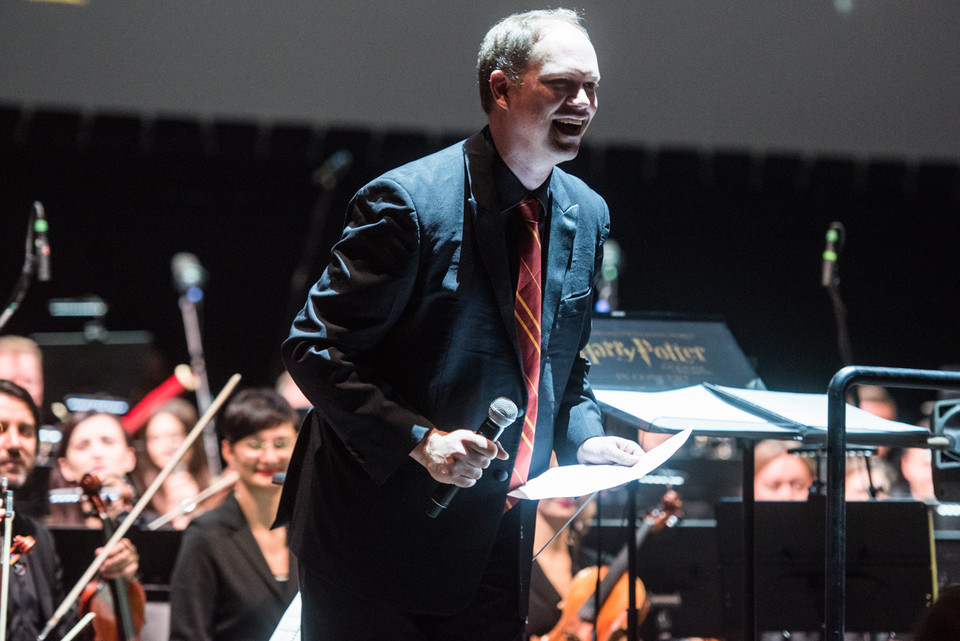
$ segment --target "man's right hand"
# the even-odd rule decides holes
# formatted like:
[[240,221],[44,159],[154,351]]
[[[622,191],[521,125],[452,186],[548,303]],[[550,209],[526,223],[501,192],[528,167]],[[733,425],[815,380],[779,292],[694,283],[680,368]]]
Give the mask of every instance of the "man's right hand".
[[451,484],[465,488],[472,487],[482,475],[482,471],[488,467],[493,459],[505,460],[510,457],[499,443],[490,440],[472,431],[463,429],[450,432],[432,429],[409,454],[425,467],[432,477],[440,483]]

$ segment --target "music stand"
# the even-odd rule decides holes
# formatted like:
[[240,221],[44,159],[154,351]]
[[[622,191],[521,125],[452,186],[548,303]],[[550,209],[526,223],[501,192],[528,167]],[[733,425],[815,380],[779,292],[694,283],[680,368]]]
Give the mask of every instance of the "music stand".
[[[721,317],[717,315],[693,315],[662,312],[615,312],[594,315],[590,339],[581,354],[591,362],[591,385],[598,393],[602,390],[631,391],[659,391],[675,389],[707,381],[731,386],[763,389],[763,385]],[[606,432],[636,438],[638,426],[633,415],[608,404],[601,404]],[[753,468],[753,440],[744,440],[741,444],[743,476]],[[627,508],[634,514],[637,506],[637,483],[630,484]],[[627,525],[627,540],[632,540],[636,525],[633,518]],[[636,577],[636,555],[631,553],[630,574]],[[752,482],[744,495],[752,501]],[[722,433],[715,435],[722,439],[736,435]],[[635,638],[636,630],[630,629],[630,639]],[[748,537],[744,545],[753,545]],[[745,517],[750,520],[749,510]]]
[[[692,427],[700,435],[722,435],[738,438],[742,449],[743,539],[744,581],[743,618],[749,639],[755,638],[754,563],[755,559],[753,481],[753,445],[755,440],[770,438],[801,440],[812,443],[828,442],[828,498],[838,482],[842,488],[844,473],[842,466],[836,473],[829,465],[836,436],[833,432],[834,397],[830,395],[802,394],[756,390],[715,389],[707,384],[682,389],[648,393],[597,390],[597,397],[606,410],[617,413],[625,420],[632,420],[638,429],[668,432]],[[929,432],[923,428],[885,420],[857,408],[849,408],[851,440],[859,443],[916,446],[925,446]],[[827,537],[827,573],[829,582],[832,548],[828,538],[838,536],[828,503]],[[831,608],[836,609],[836,603],[828,599],[827,620],[831,618]],[[843,426],[845,430],[847,407],[843,404]],[[839,451],[843,455],[846,438],[845,433]],[[842,604],[843,592],[832,597]]]
[[[848,503],[846,590],[848,630],[862,632],[910,632],[922,612],[931,602],[936,589],[931,525],[926,504],[916,501],[865,501]],[[825,499],[814,495],[808,502],[757,502],[756,507],[756,592],[757,626],[760,631],[820,631],[824,621]],[[743,565],[741,513],[743,505],[739,499],[726,499],[717,506],[717,530],[723,592],[723,636],[736,639],[743,629],[742,604]]]
[[[672,637],[720,637],[722,630],[720,593],[721,587],[715,522],[709,519],[681,520],[676,526],[651,533],[644,541],[637,562],[637,571],[651,602],[651,610],[646,619],[657,619],[661,611],[666,615],[663,622],[656,620],[657,636],[668,634]],[[591,558],[600,540],[604,555],[615,555],[627,541],[627,524],[620,519],[601,518],[584,536],[580,546],[589,551],[585,556]]]
[[960,373],[912,369],[854,366],[848,366],[838,371],[831,380],[827,390],[828,404],[827,463],[826,549],[824,597],[826,605],[825,624],[825,641],[843,641],[844,629],[846,549],[844,543],[846,534],[845,477],[845,450],[847,439],[847,417],[846,396],[848,388],[855,384],[871,384],[883,386],[923,389],[955,389],[960,387]]
[[84,332],[59,332],[37,333],[29,335],[40,347],[43,354],[46,404],[63,401],[67,395],[106,394],[131,400],[139,387],[146,387],[151,374],[149,370],[154,361],[153,335],[146,331],[110,331],[91,341]]
[[[169,601],[170,577],[179,548],[183,532],[175,529],[150,531],[133,527],[128,532],[128,537],[140,552],[138,576],[149,601]],[[63,574],[62,582],[64,586],[73,586],[96,556],[96,549],[104,546],[105,538],[102,530],[79,527],[49,526],[61,562]]]

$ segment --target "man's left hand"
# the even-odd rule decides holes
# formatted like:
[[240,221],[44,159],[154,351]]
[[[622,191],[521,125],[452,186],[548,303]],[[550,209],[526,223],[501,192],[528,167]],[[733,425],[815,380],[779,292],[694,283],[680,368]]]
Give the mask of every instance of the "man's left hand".
[[577,452],[578,462],[582,464],[609,464],[627,466],[632,466],[638,462],[644,451],[638,443],[624,438],[614,436],[591,437],[581,444]]

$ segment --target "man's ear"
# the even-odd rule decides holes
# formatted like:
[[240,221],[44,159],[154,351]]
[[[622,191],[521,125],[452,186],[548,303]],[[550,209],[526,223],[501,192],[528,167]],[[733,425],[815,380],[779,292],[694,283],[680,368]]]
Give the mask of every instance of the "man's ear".
[[491,73],[489,81],[493,102],[501,108],[507,109],[507,96],[509,91],[512,87],[512,82],[502,70],[496,70]]

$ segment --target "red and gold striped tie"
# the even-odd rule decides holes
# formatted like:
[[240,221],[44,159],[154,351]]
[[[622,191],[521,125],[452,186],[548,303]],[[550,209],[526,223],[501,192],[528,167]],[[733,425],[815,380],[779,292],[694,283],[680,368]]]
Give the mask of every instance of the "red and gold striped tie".
[[[541,320],[542,295],[541,286],[541,248],[539,228],[540,202],[534,198],[527,198],[518,206],[523,222],[519,245],[519,272],[515,303],[515,319],[522,357],[523,369],[528,397],[521,438],[509,486],[510,491],[526,483],[532,456],[538,411],[538,393],[540,376]],[[505,511],[512,507],[517,501],[507,497]]]

